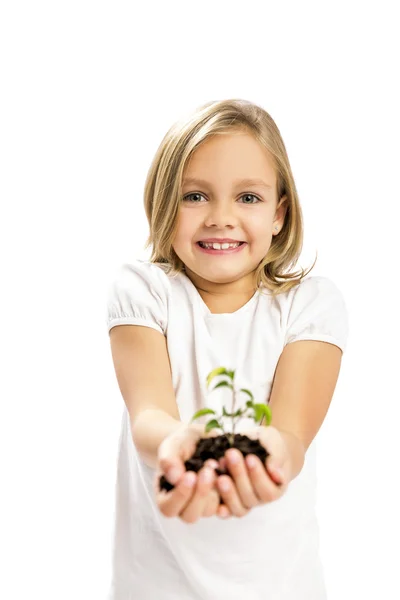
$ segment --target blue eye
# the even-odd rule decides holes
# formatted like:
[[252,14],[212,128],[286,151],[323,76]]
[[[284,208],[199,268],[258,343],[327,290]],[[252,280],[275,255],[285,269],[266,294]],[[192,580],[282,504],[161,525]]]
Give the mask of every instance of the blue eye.
[[184,202],[185,201],[194,202],[196,203],[200,201],[197,200],[192,200],[188,199],[192,196],[195,196],[202,197],[202,195],[198,193],[192,193],[183,197]]
[[[202,198],[202,194],[198,193],[190,193],[183,197],[183,201],[186,201],[195,203],[199,203],[201,201],[198,199],[193,199],[193,197]],[[262,202],[262,200],[253,194],[245,194],[240,197],[243,198],[252,198],[256,201],[248,202],[242,202],[245,204],[255,204],[259,202]]]
[[256,200],[256,202],[242,202],[245,204],[254,204],[261,201],[258,197],[252,194],[245,194],[240,198],[252,198]]

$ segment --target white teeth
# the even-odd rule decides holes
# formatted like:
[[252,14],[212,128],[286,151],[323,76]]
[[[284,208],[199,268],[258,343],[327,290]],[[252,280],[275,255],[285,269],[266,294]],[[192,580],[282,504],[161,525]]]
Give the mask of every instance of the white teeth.
[[225,250],[231,248],[235,248],[239,246],[241,242],[231,243],[209,243],[201,242],[201,245],[206,248],[210,248],[218,250]]

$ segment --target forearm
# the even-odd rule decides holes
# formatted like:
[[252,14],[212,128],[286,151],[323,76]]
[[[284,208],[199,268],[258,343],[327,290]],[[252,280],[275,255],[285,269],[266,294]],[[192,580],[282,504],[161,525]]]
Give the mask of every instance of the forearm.
[[288,450],[289,458],[287,469],[286,473],[289,478],[289,482],[293,480],[301,471],[303,467],[305,458],[305,454],[306,450],[302,442],[294,434],[285,431],[279,430],[286,444]]
[[139,414],[131,425],[132,431],[132,437],[136,447],[143,461],[151,468],[155,468],[157,463],[157,455],[159,446],[164,439],[172,432],[184,426],[182,422],[172,417],[163,410],[155,409],[146,409]]

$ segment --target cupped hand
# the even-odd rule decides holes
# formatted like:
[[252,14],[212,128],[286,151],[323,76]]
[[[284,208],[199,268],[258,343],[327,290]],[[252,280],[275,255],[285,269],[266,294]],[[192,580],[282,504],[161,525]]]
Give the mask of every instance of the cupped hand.
[[[188,523],[194,523],[202,517],[219,516],[218,511],[220,504],[220,496],[216,486],[216,478],[215,469],[218,465],[217,461],[207,460],[199,472],[186,471],[184,462],[192,456],[195,450],[198,440],[203,437],[214,437],[218,435],[214,430],[204,435],[204,426],[196,424],[185,425],[166,437],[159,446],[158,455],[158,461],[154,481],[154,485],[157,505],[162,514],[167,517],[177,517]],[[163,473],[168,481],[175,486],[171,491],[160,490],[159,479]]]
[[224,467],[229,471],[229,475],[222,475],[218,477],[217,485],[224,504],[217,509],[217,516],[229,516],[226,511],[237,517],[243,517],[253,508],[279,499],[285,492],[288,486],[290,465],[290,458],[286,444],[280,432],[272,426],[260,426],[241,433],[252,439],[257,439],[269,453],[264,465],[256,455],[250,454],[244,459],[242,453],[237,449],[233,448],[227,451],[224,458],[220,462],[220,467]]

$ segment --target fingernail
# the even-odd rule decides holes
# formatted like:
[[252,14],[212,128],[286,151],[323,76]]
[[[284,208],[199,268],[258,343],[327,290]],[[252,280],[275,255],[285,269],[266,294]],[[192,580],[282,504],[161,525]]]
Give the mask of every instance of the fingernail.
[[222,491],[227,491],[230,489],[230,485],[229,481],[223,479],[219,481],[219,485]]
[[196,478],[196,474],[193,472],[187,472],[184,476],[183,481],[184,485],[188,487],[192,487],[194,485]]
[[210,467],[208,468],[214,469],[218,468],[219,464],[216,460],[212,459],[208,459],[204,464],[205,467]]
[[256,458],[253,456],[248,456],[246,459],[247,464],[250,468],[254,468],[257,464]]
[[213,472],[208,468],[205,468],[202,472],[200,476],[202,481],[203,482],[207,483],[211,482],[213,476]]
[[179,469],[176,467],[172,467],[167,473],[166,477],[169,482],[174,485],[175,484],[177,483],[180,478],[181,473]]
[[239,456],[237,452],[235,451],[233,451],[228,454],[228,458],[230,462],[230,463],[234,464],[238,463],[239,459]]

